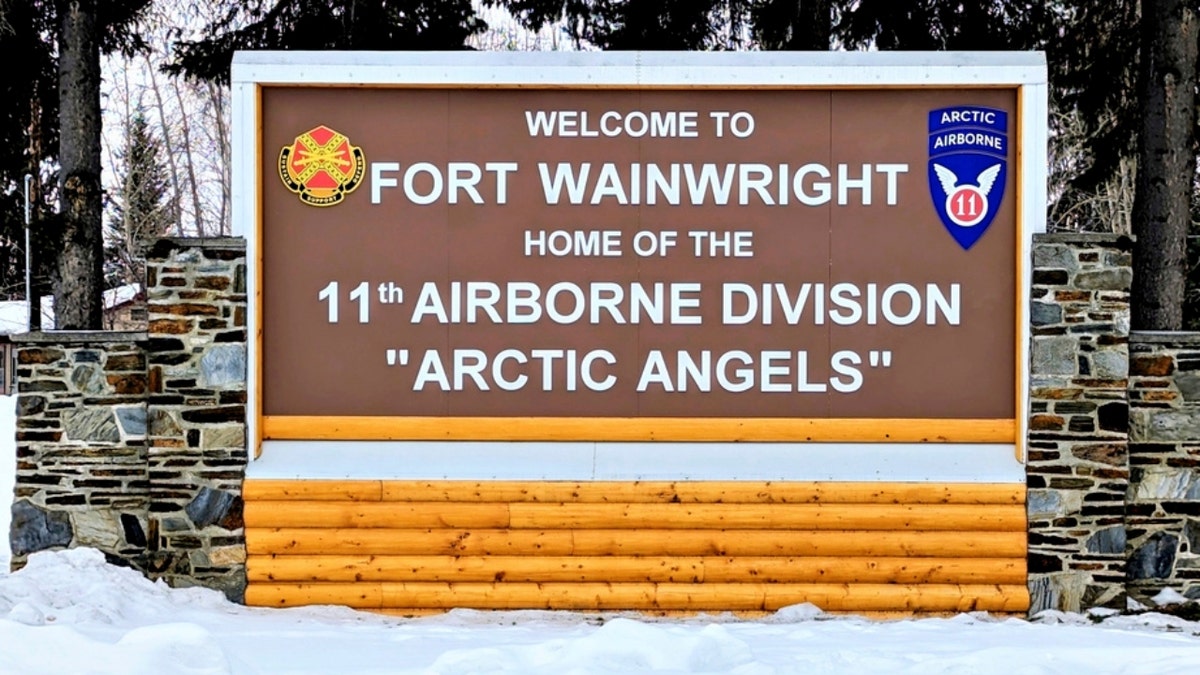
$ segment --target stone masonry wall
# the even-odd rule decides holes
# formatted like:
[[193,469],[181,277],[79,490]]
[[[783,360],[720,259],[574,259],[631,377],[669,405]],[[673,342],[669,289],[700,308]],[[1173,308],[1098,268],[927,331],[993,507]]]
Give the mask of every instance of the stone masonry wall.
[[1200,333],[1134,333],[1131,337],[1130,396],[1131,418],[1130,443],[1131,481],[1127,495],[1128,589],[1134,598],[1144,602],[1164,587],[1171,587],[1192,598],[1200,599]]
[[1030,409],[1027,466],[1031,614],[1047,608],[1076,611],[1099,605],[1125,608],[1126,540],[1124,503],[1129,481],[1127,375],[1132,242],[1126,237],[1107,235],[1041,235],[1035,240],[1031,313],[1032,324]]
[[246,263],[243,239],[188,240],[168,239],[157,242],[147,259],[148,361],[148,471],[151,494],[150,517],[153,572],[177,586],[196,584],[220,589],[240,602],[245,586],[245,557],[241,489],[247,463],[245,428],[246,378]]
[[75,333],[67,335],[34,334],[18,337],[17,465],[10,537],[14,569],[23,566],[29,553],[54,547],[85,546],[101,549],[112,561],[122,561],[145,570],[146,561],[149,497],[145,438],[146,426],[144,333]]
[[18,466],[11,532],[14,569],[23,566],[29,553],[52,548],[90,546],[104,551],[111,561],[127,564],[176,586],[201,585],[222,590],[230,599],[241,600],[245,585],[241,487],[247,461],[245,434],[246,368],[245,242],[235,239],[171,239],[158,242],[147,260],[148,333],[51,332],[18,336]]
[[[246,370],[246,256],[241,239],[170,240],[158,242],[147,262],[148,333],[41,332],[13,338],[18,343],[17,466],[11,540],[16,569],[35,551],[85,545],[175,586],[204,585],[241,601],[246,583],[241,487],[248,458],[245,434]],[[1166,586],[1200,599],[1200,334],[1129,332],[1130,239],[1107,235],[1039,235],[1034,246],[1029,428],[1027,464],[1031,614],[1047,608],[1078,611],[1100,605],[1124,608],[1127,594],[1143,601]]]

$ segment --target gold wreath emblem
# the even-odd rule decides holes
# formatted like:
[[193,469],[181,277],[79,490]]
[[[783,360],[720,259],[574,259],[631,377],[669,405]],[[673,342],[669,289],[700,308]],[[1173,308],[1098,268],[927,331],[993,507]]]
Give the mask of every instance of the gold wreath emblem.
[[365,170],[365,160],[361,148],[351,145],[347,137],[322,124],[296,137],[293,144],[282,148],[279,158],[279,175],[284,185],[305,203],[314,206],[331,206],[339,203],[361,183]]

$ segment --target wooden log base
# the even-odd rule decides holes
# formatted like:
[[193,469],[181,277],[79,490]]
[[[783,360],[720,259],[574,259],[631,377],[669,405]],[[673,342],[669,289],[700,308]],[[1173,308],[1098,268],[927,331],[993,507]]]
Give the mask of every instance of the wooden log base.
[[356,608],[433,608],[609,610],[638,609],[730,611],[754,610],[769,611],[804,602],[837,611],[1020,611],[1028,606],[1029,598],[1026,585],[870,584],[770,584],[748,583],[723,584],[623,583],[512,583],[360,582],[356,583],[252,584],[247,588],[246,601],[250,605],[285,607],[318,604],[341,604]]
[[1026,537],[1024,532],[821,531],[706,530],[655,531],[651,530],[441,530],[246,528],[248,554],[305,555],[339,554],[400,555],[638,556],[643,555],[704,556],[1003,557],[1025,557]]
[[1026,577],[1025,560],[1015,558],[720,557],[672,556],[619,557],[615,556],[563,556],[545,557],[511,556],[462,557],[450,556],[284,556],[252,555],[246,563],[249,582],[493,582],[571,582],[733,583],[750,578],[762,583],[891,583],[1024,584]]
[[1021,484],[980,484],[781,482],[670,482],[666,481],[602,482],[546,481],[542,482],[487,481],[290,480],[249,479],[244,484],[245,501],[466,502],[499,502],[512,503],[535,502],[566,503],[695,503],[699,504],[740,503],[977,504],[1005,504],[1023,506],[1025,502],[1025,486]]
[[[716,621],[753,621],[772,616],[777,612],[757,610],[720,611],[692,610],[639,610],[587,611],[580,610],[571,613],[579,615],[581,621],[603,622],[618,617],[650,619],[662,618],[673,619],[706,618]],[[822,610],[824,614],[845,618],[862,618],[878,621],[896,621],[917,618],[949,618],[960,613],[955,611],[860,611]],[[415,619],[446,614],[451,609],[421,609],[367,608],[358,611],[401,619]],[[988,613],[994,618],[1025,618],[1025,611],[1011,612],[993,612]],[[512,610],[473,610],[496,614],[496,621],[508,621],[504,613]]]
[[402,529],[439,528],[537,530],[620,529],[667,530],[756,529],[763,530],[825,530],[1022,531],[1026,528],[1025,508],[1016,505],[874,504],[607,504],[539,503],[453,503],[431,502],[388,503],[257,501],[245,503],[244,515],[247,528],[385,528]]
[[980,610],[1016,614],[1027,610],[1025,489],[1022,485],[722,482],[689,482],[333,481],[248,480],[244,489],[249,605],[280,606],[333,603],[408,617],[460,607],[485,610],[538,609],[641,612],[656,615],[735,612],[747,616],[767,614],[787,605],[810,602],[827,611],[887,617]]

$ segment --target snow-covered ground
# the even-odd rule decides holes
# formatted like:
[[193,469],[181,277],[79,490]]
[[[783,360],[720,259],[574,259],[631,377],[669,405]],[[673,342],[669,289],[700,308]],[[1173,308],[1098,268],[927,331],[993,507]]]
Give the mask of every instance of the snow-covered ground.
[[0,396],[0,541],[0,577],[9,570],[10,552],[8,536],[11,515],[11,503],[13,499],[15,474],[15,396]]
[[[811,606],[790,607],[762,621],[745,621],[716,617],[654,621],[620,615],[590,616],[575,613],[455,611],[441,616],[403,620],[330,607],[275,610],[247,608],[229,603],[219,593],[202,589],[170,589],[129,570],[106,565],[100,553],[87,549],[34,554],[23,571],[7,575],[9,552],[6,536],[0,546],[0,675],[135,675],[465,673],[561,673],[712,672],[750,674],[787,673],[945,673],[994,674],[1109,673],[1159,675],[1200,673],[1200,625],[1152,612],[1135,616],[1085,616],[1048,613],[1034,622],[967,614],[952,618],[885,622],[828,616]],[[11,500],[14,465],[13,399],[0,397],[0,494]],[[7,504],[0,511],[0,532],[8,532]]]
[[654,671],[744,673],[958,673],[983,674],[1112,673],[1159,675],[1200,673],[1200,625],[1155,614],[1109,618],[1096,625],[1082,616],[1052,615],[1038,623],[975,616],[882,623],[853,618],[830,618],[810,606],[791,607],[763,621],[741,622],[708,618],[654,622],[610,615],[604,620],[571,613],[519,612],[492,614],[457,611],[444,616],[405,620],[369,615],[341,608],[250,609],[228,603],[218,593],[201,589],[174,590],[149,582],[133,571],[106,565],[98,551],[79,549],[66,552],[35,554],[24,571],[0,578],[0,673],[19,675],[82,673],[125,675],[259,673],[628,673]]

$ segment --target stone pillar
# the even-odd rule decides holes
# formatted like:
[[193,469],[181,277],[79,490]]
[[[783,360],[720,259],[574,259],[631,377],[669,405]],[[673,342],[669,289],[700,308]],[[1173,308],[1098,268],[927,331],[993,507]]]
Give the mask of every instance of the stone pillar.
[[197,584],[221,590],[234,601],[242,601],[245,585],[245,556],[241,488],[247,461],[245,426],[246,380],[246,260],[244,239],[161,239],[148,256],[147,267],[149,413],[147,458],[149,470],[151,557],[154,572],[176,586]]
[[1137,332],[1131,335],[1130,394],[1131,420],[1130,443],[1131,479],[1127,496],[1128,588],[1130,595],[1144,603],[1164,587],[1173,588],[1192,598],[1200,600],[1200,333]]
[[17,460],[10,538],[13,570],[23,567],[29,554],[46,549],[85,546],[99,549],[112,561],[145,569],[149,496],[146,460],[146,386],[145,333],[55,332],[12,336],[18,345]]
[[1127,237],[1104,234],[1049,234],[1036,237],[1033,254],[1031,384],[1027,471],[1029,532],[1029,582],[1032,599],[1030,614],[1046,609],[1077,611],[1100,605],[1125,609],[1125,501],[1129,480],[1128,420],[1128,347],[1132,241]]
[[31,552],[84,545],[105,551],[111,562],[133,566],[174,586],[202,585],[224,591],[230,599],[242,600],[246,581],[241,490],[247,459],[245,436],[246,368],[245,242],[238,239],[173,239],[158,242],[147,261],[148,333],[56,332],[13,336],[18,345],[17,476],[11,536],[14,569],[22,566]]

